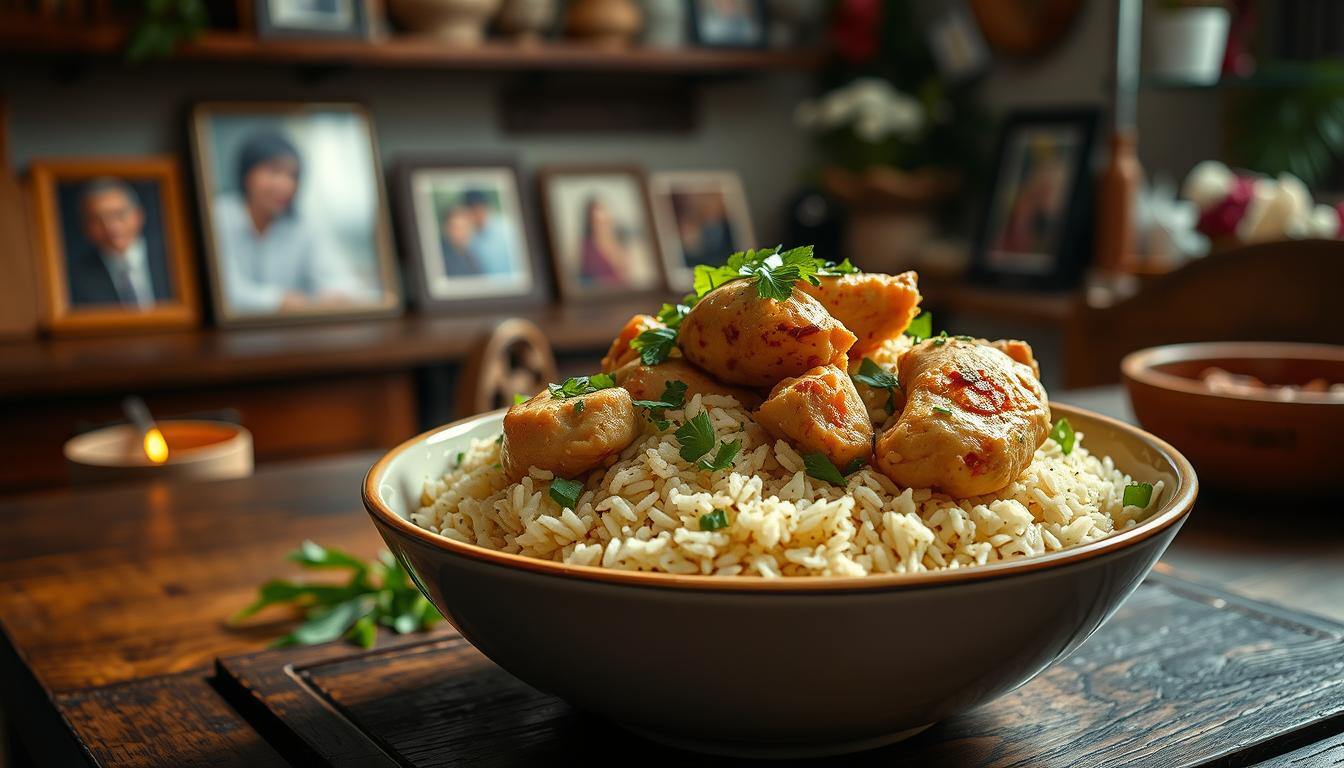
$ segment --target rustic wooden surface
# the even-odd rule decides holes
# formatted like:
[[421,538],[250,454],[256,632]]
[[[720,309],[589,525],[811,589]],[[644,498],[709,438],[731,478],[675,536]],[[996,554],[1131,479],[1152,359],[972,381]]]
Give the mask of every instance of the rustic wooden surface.
[[[222,619],[249,601],[257,585],[269,578],[297,576],[300,570],[282,560],[284,553],[306,537],[371,557],[382,545],[358,502],[359,481],[377,455],[366,453],[341,458],[268,467],[246,480],[180,487],[151,485],[37,495],[0,501],[0,705],[38,756],[37,764],[68,765],[62,754],[105,756],[149,738],[151,711],[144,721],[127,713],[115,695],[92,696],[104,686],[128,683],[150,685],[143,694],[170,703],[177,695],[219,695],[198,683],[213,673],[215,659],[256,652],[289,627],[284,611],[264,614],[242,631],[226,628]],[[1344,621],[1344,521],[1328,519],[1339,507],[1307,503],[1269,506],[1273,514],[1248,515],[1205,496],[1158,569]],[[264,765],[264,759],[226,759],[227,732],[238,719],[201,702],[202,727],[192,745],[159,743],[165,753],[139,756],[137,765],[188,765],[188,755],[215,754],[219,765]],[[1291,745],[1294,764],[1266,755],[1255,758],[1269,765],[1339,765],[1344,745],[1324,743]],[[1136,701],[1117,696],[1113,719],[1128,716]],[[122,718],[115,727],[94,724],[102,716]],[[1120,404],[1123,395],[1112,389],[1109,401]],[[72,718],[68,710],[78,702],[82,715]],[[1245,669],[1253,653],[1232,668]],[[175,691],[151,693],[155,685]],[[97,756],[102,765],[119,763]],[[1320,514],[1303,518],[1315,506]],[[1165,689],[1150,695],[1176,695]]]
[[[1344,730],[1344,626],[1271,608],[1158,575],[1148,582],[1075,654],[1024,687],[967,714],[942,723],[911,741],[843,760],[853,765],[1008,766],[1141,765],[1171,767],[1203,765],[1211,758],[1244,763]],[[629,749],[658,763],[705,759],[654,745],[580,712],[510,676],[454,634],[394,649],[318,656],[283,649],[221,662],[221,673],[238,681],[233,693],[259,702],[307,741],[312,753],[332,768],[363,765],[506,766],[552,764],[601,742],[610,756]]]

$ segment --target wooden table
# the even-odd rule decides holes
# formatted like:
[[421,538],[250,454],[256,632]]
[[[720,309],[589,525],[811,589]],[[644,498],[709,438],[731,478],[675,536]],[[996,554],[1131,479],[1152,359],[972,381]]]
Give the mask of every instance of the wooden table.
[[[0,691],[12,732],[36,765],[245,766],[249,768],[288,765],[286,746],[239,713],[210,681],[216,658],[256,651],[284,629],[280,623],[238,631],[223,626],[222,619],[249,601],[257,584],[268,578],[299,575],[281,557],[305,537],[372,556],[381,545],[358,500],[359,483],[374,453],[269,467],[250,479],[203,485],[152,485],[32,496],[0,502]],[[1344,519],[1335,507],[1315,514],[1304,506],[1255,516],[1236,505],[1203,500],[1158,569],[1165,572],[1344,622]],[[1290,754],[1270,760],[1275,765],[1323,766],[1344,763],[1344,723],[1331,723],[1304,744],[1284,742]],[[1058,397],[1110,412],[1124,409],[1124,399],[1117,389]],[[1288,514],[1302,517],[1290,531],[1275,524]]]

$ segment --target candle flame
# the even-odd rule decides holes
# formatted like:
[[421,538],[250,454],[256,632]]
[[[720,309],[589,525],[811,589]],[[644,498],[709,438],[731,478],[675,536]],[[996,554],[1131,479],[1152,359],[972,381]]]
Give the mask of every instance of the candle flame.
[[143,449],[147,458],[155,464],[161,464],[167,461],[169,454],[168,446],[162,433],[156,426],[146,431],[143,440]]

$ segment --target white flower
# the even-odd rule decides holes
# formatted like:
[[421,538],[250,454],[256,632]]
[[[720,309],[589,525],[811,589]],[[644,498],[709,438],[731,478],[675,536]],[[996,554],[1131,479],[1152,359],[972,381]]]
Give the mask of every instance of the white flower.
[[801,102],[795,111],[795,120],[800,126],[810,130],[829,130],[849,126],[862,140],[878,142],[892,136],[907,140],[916,139],[925,128],[928,119],[923,106],[917,99],[895,89],[890,82],[880,78],[866,77],[857,79],[825,95],[816,101]]

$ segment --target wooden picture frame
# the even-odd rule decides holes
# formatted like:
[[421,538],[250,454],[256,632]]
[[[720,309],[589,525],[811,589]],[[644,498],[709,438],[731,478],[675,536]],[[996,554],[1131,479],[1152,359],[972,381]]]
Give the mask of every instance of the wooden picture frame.
[[[650,297],[666,295],[666,283],[644,171],[635,165],[609,164],[586,166],[548,166],[537,171],[537,182],[553,270],[560,296],[567,302],[604,297]],[[625,250],[618,259],[602,254],[600,241],[618,239]],[[605,257],[600,269],[584,269],[585,254],[590,248],[595,260]],[[592,234],[593,216],[612,232]]]
[[[394,316],[401,312],[400,282],[391,238],[387,197],[372,118],[362,105],[345,102],[202,102],[191,111],[191,144],[215,321],[222,327]],[[258,233],[247,186],[253,170],[289,161],[289,194],[287,205],[270,220],[275,223]],[[268,153],[277,157],[247,166]],[[322,147],[311,145],[320,134]],[[221,179],[223,170],[234,175]]]
[[[513,158],[464,157],[416,157],[400,159],[394,166],[394,209],[410,298],[420,310],[438,313],[463,313],[488,309],[513,309],[537,305],[549,298],[549,275],[535,235],[535,221]],[[459,197],[452,209],[469,209],[478,220],[467,226],[486,227],[491,225],[478,219],[483,216],[494,216],[502,252],[494,256],[466,243],[456,270],[451,267],[445,229],[450,226],[442,198]],[[486,199],[478,203],[469,200],[475,193]]]
[[1100,109],[1086,107],[1060,110],[1025,110],[1012,113],[1001,128],[987,201],[983,209],[976,246],[972,254],[969,277],[974,282],[1012,288],[1045,290],[1069,288],[1079,282],[1092,254],[1089,233],[1094,197],[1093,157]]
[[[735,171],[722,170],[718,171],[673,171],[655,172],[649,175],[649,189],[668,285],[673,291],[687,292],[693,289],[695,265],[700,264],[720,266],[732,253],[759,247],[741,177]],[[709,212],[707,216],[718,221],[699,221],[703,233],[714,228],[716,237],[702,237],[701,253],[688,253],[685,233],[687,216],[695,216],[696,212],[683,209],[688,195],[718,195],[722,209]]]
[[338,18],[329,23],[317,18],[312,18],[305,24],[302,19],[288,18],[278,10],[280,6],[289,0],[253,0],[256,34],[261,38],[285,39],[302,38],[346,39],[364,39],[370,37],[370,26],[366,4],[367,0],[334,0],[338,7],[348,12],[348,20]]
[[[110,332],[193,327],[200,323],[195,259],[187,229],[181,170],[175,158],[167,156],[131,158],[43,159],[29,163],[29,186],[42,291],[43,328],[54,334]],[[125,285],[109,272],[115,241],[134,237],[123,258],[134,259],[129,292],[139,298],[125,297]],[[87,212],[88,220],[122,221],[109,227],[69,221],[95,204],[106,212]],[[125,224],[126,216],[137,216],[139,224]],[[138,309],[129,308],[136,301],[141,302]]]
[[[751,28],[727,26],[732,21],[722,19],[705,7],[713,0],[687,0],[690,11],[689,16],[691,36],[698,46],[707,48],[760,49],[768,47],[770,42],[770,22],[768,9],[765,0],[735,0],[741,8],[748,11],[755,22]],[[752,22],[750,17],[745,22]]]

